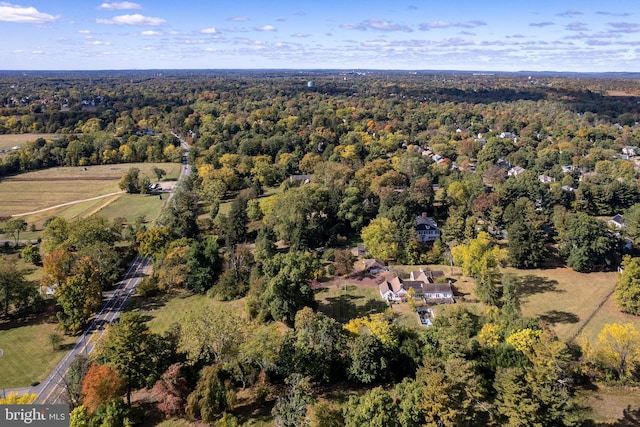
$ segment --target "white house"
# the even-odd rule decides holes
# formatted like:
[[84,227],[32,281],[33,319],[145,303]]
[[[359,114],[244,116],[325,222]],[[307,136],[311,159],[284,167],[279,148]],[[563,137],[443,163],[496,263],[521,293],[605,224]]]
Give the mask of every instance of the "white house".
[[416,230],[418,236],[418,240],[422,243],[432,242],[441,236],[441,231],[438,226],[436,222],[432,217],[428,217],[426,213],[421,214],[423,215],[417,217],[416,220],[417,225]]

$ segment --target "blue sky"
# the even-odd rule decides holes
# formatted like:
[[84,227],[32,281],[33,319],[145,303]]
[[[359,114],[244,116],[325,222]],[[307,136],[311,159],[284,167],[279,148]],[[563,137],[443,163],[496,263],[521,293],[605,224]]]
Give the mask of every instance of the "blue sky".
[[237,68],[459,70],[498,71],[574,71],[579,72],[640,71],[640,14],[636,0],[598,1],[445,0],[439,1],[364,1],[218,0],[167,1],[21,0],[17,3],[0,1],[0,69],[12,70],[181,69],[233,69]]

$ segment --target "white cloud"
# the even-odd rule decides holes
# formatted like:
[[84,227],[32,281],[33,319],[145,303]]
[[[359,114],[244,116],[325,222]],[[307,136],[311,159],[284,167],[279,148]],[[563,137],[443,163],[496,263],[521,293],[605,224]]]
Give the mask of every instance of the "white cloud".
[[228,18],[228,21],[240,22],[249,21],[249,18],[245,16],[236,16]]
[[369,19],[357,25],[347,23],[339,26],[343,29],[365,31],[370,30],[377,31],[390,32],[399,31],[410,32],[413,30],[407,26],[394,23],[390,21],[374,19]]
[[107,46],[111,45],[111,43],[106,41],[96,40],[88,42],[84,43],[88,45],[99,46]]
[[91,34],[91,32],[92,31],[88,30],[84,29],[86,30],[78,30],[78,33],[81,34]]
[[265,26],[256,27],[256,30],[259,31],[276,31],[276,27],[275,27],[271,25],[263,25]]
[[146,36],[154,36],[161,35],[162,33],[158,31],[152,30],[145,30],[147,31],[143,31],[139,34]]
[[205,34],[217,34],[218,32],[215,27],[212,27],[208,28],[200,30],[200,33]]
[[165,20],[160,18],[150,17],[145,16],[138,14],[128,15],[119,15],[109,19],[98,19],[95,21],[99,24],[122,25],[152,26],[158,26],[166,24]]
[[49,14],[40,12],[34,7],[15,5],[9,4],[11,3],[0,2],[0,21],[22,23],[30,23],[41,24],[55,21],[60,17]]
[[111,10],[119,10],[136,9],[138,10],[143,8],[140,4],[126,1],[122,2],[105,3],[101,4],[98,9]]

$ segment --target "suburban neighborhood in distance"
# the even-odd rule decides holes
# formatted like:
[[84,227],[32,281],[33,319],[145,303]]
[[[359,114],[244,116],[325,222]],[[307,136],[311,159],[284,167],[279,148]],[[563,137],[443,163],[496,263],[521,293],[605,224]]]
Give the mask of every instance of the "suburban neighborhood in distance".
[[0,71],[0,400],[0,404],[69,404],[71,426],[477,426],[624,426],[640,424],[640,83],[634,73],[489,73],[430,71],[321,70],[154,70],[144,71]]

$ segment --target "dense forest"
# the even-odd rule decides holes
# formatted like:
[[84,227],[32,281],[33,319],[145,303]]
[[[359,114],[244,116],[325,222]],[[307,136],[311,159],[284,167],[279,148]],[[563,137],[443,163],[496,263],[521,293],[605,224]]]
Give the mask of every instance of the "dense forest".
[[[277,426],[597,426],[579,397],[597,383],[633,387],[640,381],[640,332],[631,324],[607,324],[594,343],[562,342],[542,319],[523,317],[521,307],[526,284],[503,266],[522,270],[558,264],[579,272],[622,271],[614,296],[620,311],[639,316],[640,172],[640,85],[634,76],[601,75],[290,71],[135,71],[127,72],[0,73],[0,134],[56,133],[0,153],[0,176],[59,166],[182,161],[181,139],[186,142],[193,173],[180,183],[157,225],[125,224],[98,216],[74,221],[51,217],[42,234],[42,244],[24,247],[21,256],[43,266],[42,286],[54,288],[60,326],[66,334],[80,332],[100,305],[101,292],[111,287],[122,270],[119,259],[135,251],[153,259],[153,272],[137,289],[143,299],[200,293],[220,302],[242,301],[242,308],[195,306],[163,334],[152,333],[139,313],[130,311],[111,327],[93,356],[74,362],[67,382],[74,426],[128,425],[142,421],[145,412],[130,399],[134,389],[153,390],[160,414],[222,426],[250,425],[237,396]],[[359,244],[381,262],[412,266],[454,264],[476,282],[470,304],[456,304],[440,311],[429,328],[403,325],[386,302],[357,318],[335,318],[318,310],[314,282],[353,275],[356,258],[349,249]],[[20,272],[6,260],[0,264],[0,296],[5,316],[22,316],[44,305]],[[438,237],[425,243],[416,231],[416,220],[427,217],[437,225]],[[133,169],[120,186],[130,192],[144,192],[149,183],[139,184]],[[27,224],[9,219],[3,230],[19,234]],[[637,411],[628,411],[628,422],[638,421]]]

